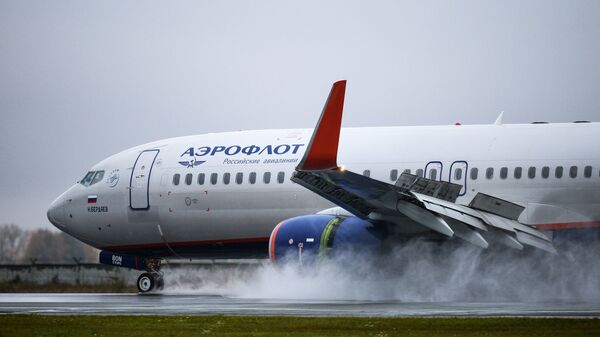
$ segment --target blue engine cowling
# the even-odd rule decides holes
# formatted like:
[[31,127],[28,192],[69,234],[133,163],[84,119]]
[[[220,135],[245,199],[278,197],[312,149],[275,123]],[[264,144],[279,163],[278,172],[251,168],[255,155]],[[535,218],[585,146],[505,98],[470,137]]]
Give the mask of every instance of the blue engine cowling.
[[370,222],[354,217],[344,217],[329,215],[307,215],[287,219],[278,224],[271,233],[269,244],[269,254],[273,263],[297,261],[301,263],[313,262],[317,259],[334,256],[340,252],[355,251],[370,253],[380,250],[382,233]]

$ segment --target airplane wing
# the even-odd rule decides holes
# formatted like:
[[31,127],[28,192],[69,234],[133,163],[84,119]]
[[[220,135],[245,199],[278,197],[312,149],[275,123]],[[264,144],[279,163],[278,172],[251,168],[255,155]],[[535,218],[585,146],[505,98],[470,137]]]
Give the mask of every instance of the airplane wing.
[[296,168],[291,180],[332,202],[355,216],[376,223],[385,223],[402,226],[407,220],[448,237],[455,236],[486,249],[491,242],[500,244],[517,249],[523,249],[524,245],[535,247],[551,253],[557,253],[550,239],[542,232],[531,226],[519,223],[517,219],[524,209],[522,206],[482,193],[477,194],[467,206],[455,203],[462,186],[444,181],[438,181],[403,173],[393,185],[352,172],[336,165],[346,81],[339,81],[334,83],[320,118],[304,156]]

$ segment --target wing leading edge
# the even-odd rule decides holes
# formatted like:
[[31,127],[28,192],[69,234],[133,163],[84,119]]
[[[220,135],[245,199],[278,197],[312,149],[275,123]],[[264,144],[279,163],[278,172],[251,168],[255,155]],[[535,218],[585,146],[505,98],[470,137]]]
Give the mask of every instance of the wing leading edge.
[[536,228],[517,222],[518,217],[525,208],[498,198],[480,193],[476,195],[468,206],[455,203],[462,186],[447,182],[432,180],[404,173],[400,177],[394,185],[383,182],[337,167],[337,155],[345,91],[346,81],[339,81],[334,83],[308,147],[291,180],[332,202],[357,217],[368,220],[376,224],[381,223],[393,224],[402,227],[408,219],[427,229],[448,237],[456,236],[479,247],[486,248],[493,242],[517,249],[523,249],[524,245],[534,247],[552,253],[557,252],[549,238]]

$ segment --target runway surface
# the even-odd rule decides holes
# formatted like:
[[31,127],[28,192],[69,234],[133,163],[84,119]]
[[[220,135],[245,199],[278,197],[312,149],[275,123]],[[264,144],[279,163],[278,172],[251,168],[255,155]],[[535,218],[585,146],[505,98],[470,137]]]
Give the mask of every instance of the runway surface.
[[106,315],[119,314],[146,315],[204,315],[215,314],[238,315],[283,315],[306,316],[518,316],[545,317],[549,316],[566,317],[600,317],[600,303],[458,303],[452,302],[424,303],[350,301],[318,301],[233,298],[229,297],[191,294],[169,294],[151,295],[123,294],[0,294],[0,313],[70,314],[102,314]]

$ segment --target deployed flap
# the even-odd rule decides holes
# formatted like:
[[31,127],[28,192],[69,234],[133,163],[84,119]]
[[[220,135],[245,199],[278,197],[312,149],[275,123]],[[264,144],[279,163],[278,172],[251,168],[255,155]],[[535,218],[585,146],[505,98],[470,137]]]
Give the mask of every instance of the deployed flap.
[[487,226],[481,218],[480,213],[465,206],[464,206],[414,192],[411,193],[424,204],[424,206],[434,212],[442,214],[467,224],[471,226],[485,231],[487,230]]
[[451,227],[454,232],[454,235],[472,244],[480,247],[485,249],[490,245],[477,230],[472,229],[463,223],[454,219],[446,217],[442,217]]
[[396,182],[396,186],[403,189],[452,202],[455,202],[463,186],[448,182],[429,179],[407,173],[402,173],[400,177]]
[[342,80],[334,83],[324,107],[321,115],[303,158],[300,162],[296,169],[300,171],[323,170],[337,168],[337,155],[344,101],[346,81]]
[[484,238],[491,242],[495,242],[514,249],[521,250],[525,247],[521,244],[518,240],[512,236],[506,233],[496,229],[491,229],[489,232],[481,233]]
[[538,248],[553,254],[557,254],[557,252],[553,245],[550,242],[546,241],[525,233],[518,232],[516,233],[517,237],[517,240],[522,243]]
[[490,213],[495,214],[508,219],[517,220],[525,208],[514,203],[485,194],[479,192],[472,200],[469,205],[469,207],[476,209],[482,210]]
[[397,205],[397,210],[402,214],[406,216],[416,222],[437,232],[445,235],[451,237],[453,236],[454,232],[446,222],[440,217],[418,206],[408,202],[400,200]]

